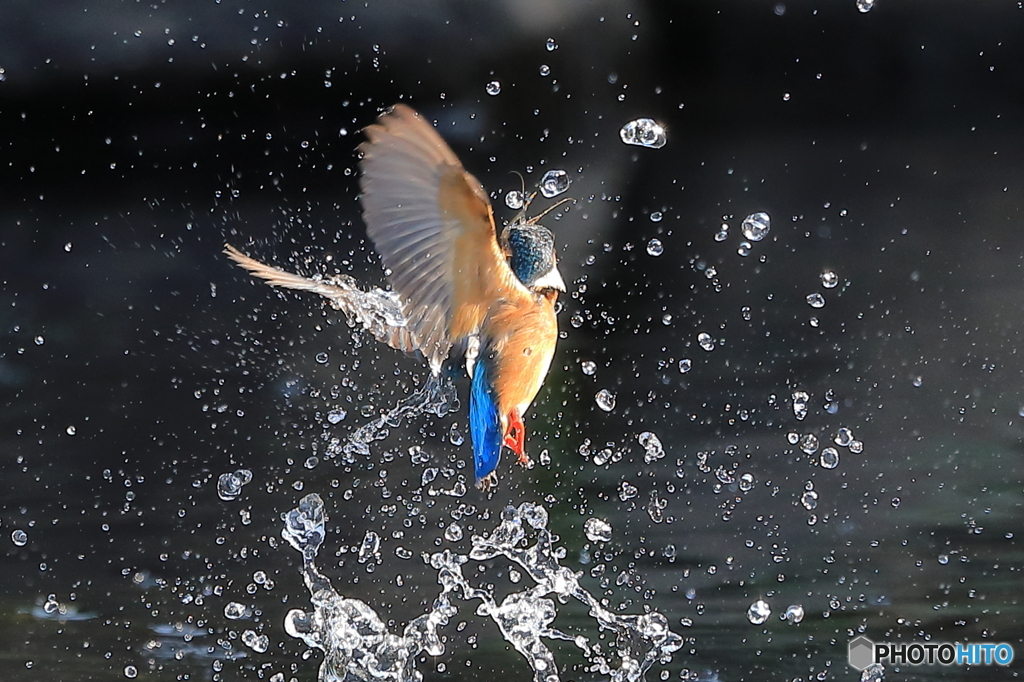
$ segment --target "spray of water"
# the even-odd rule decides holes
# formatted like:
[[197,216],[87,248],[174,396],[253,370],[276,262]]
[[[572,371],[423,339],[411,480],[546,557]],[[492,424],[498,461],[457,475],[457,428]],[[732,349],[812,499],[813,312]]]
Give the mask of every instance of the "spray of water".
[[[339,595],[314,563],[324,539],[328,519],[322,499],[314,493],[303,498],[295,509],[283,514],[283,536],[303,557],[301,572],[311,596],[312,611],[291,610],[285,618],[286,632],[325,654],[318,678],[321,682],[349,680],[419,681],[423,675],[414,667],[420,652],[439,657],[446,651],[439,632],[459,610],[458,602],[478,602],[477,614],[491,617],[501,634],[528,662],[536,682],[558,682],[558,664],[544,640],[565,640],[578,647],[590,663],[589,671],[615,682],[639,682],[654,662],[667,663],[682,644],[681,637],[669,629],[666,617],[655,611],[637,615],[617,615],[608,611],[578,581],[582,574],[560,565],[556,539],[547,528],[548,514],[543,506],[527,502],[504,510],[499,525],[487,536],[472,536],[472,548],[467,556],[447,550],[429,555],[426,562],[436,573],[441,590],[428,611],[410,622],[400,634],[390,633],[377,613],[367,603]],[[462,572],[465,564],[490,560],[500,556],[521,567],[535,584],[510,594],[498,602],[489,588],[472,585]],[[571,598],[586,605],[599,630],[614,633],[614,644],[606,650],[585,633],[570,634],[551,627],[559,607]]]

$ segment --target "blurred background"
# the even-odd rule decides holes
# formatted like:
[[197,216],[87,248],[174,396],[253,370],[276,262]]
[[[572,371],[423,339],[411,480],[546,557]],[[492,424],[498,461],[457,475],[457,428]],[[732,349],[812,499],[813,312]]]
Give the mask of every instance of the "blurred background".
[[[394,633],[428,608],[439,588],[421,553],[469,550],[471,534],[489,532],[509,503],[541,502],[582,584],[618,614],[660,610],[685,646],[647,679],[857,679],[846,660],[848,640],[1012,643],[1019,655],[1011,669],[896,666],[884,674],[902,679],[1018,677],[1024,655],[1021,527],[1024,522],[1024,388],[1021,209],[1024,186],[1024,14],[1016,2],[822,0],[787,2],[440,1],[143,3],[111,0],[7,1],[0,30],[0,647],[4,680],[315,680],[322,656],[283,631],[286,611],[310,608],[297,553],[280,540],[282,514],[309,492],[322,495],[330,517],[319,565],[342,594],[368,603]],[[490,194],[500,221],[514,218],[503,197],[556,168],[568,172],[572,203],[548,214],[569,288],[559,318],[565,336],[527,426],[533,470],[502,462],[498,490],[491,497],[474,490],[463,412],[408,419],[358,458],[324,459],[324,454],[423,384],[427,369],[354,331],[318,299],[257,284],[220,254],[227,240],[255,257],[305,275],[346,273],[368,286],[385,283],[359,216],[356,151],[361,128],[398,100],[430,118]],[[445,655],[420,657],[416,667],[428,680],[528,678],[531,668],[467,602],[447,629]],[[642,116],[664,124],[668,144],[658,149],[623,144],[619,128]],[[573,646],[553,641],[562,680],[602,679]],[[556,628],[600,636],[582,606],[560,605]],[[521,588],[497,560],[473,570],[499,593]],[[236,500],[220,499],[217,479],[242,468],[253,475]],[[758,211],[771,217],[767,237],[744,243],[743,220]],[[589,517],[608,521],[612,538],[598,542],[583,531]],[[379,552],[356,558],[369,532],[380,538]],[[554,203],[538,197],[531,214]]]

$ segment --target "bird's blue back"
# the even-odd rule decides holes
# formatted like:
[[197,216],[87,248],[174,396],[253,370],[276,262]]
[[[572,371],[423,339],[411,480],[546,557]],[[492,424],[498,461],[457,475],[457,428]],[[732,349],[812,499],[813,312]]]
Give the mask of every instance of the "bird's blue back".
[[502,445],[502,432],[499,413],[495,403],[490,376],[491,369],[486,355],[482,354],[475,366],[471,384],[469,413],[469,419],[474,458],[476,480],[479,481],[496,470]]

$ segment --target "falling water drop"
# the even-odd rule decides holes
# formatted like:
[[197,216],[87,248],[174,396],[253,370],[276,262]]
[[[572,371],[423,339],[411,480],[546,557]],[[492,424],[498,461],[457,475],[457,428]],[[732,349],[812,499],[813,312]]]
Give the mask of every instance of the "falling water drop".
[[552,198],[565,192],[568,188],[571,182],[565,170],[548,170],[542,177],[540,183],[540,190],[545,198]]
[[620,129],[620,138],[625,144],[654,148],[662,148],[667,142],[667,137],[663,126],[650,118],[640,118],[629,122]]

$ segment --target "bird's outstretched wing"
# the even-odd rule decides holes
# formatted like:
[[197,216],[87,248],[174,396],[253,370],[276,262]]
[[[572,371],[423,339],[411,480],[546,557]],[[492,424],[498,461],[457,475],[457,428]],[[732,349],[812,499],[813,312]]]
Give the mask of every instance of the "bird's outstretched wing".
[[409,107],[398,104],[365,129],[367,141],[360,145],[362,202],[367,231],[389,272],[389,280],[401,299],[408,326],[434,371],[438,370],[455,341],[477,332],[492,302],[499,299],[518,300],[531,296],[512,272],[498,244],[490,202],[479,182],[463,168],[460,162],[430,123]]
[[341,310],[351,323],[360,325],[380,341],[391,347],[412,355],[420,348],[417,340],[407,325],[400,301],[392,293],[378,289],[361,291],[349,277],[341,276],[325,279],[306,278],[265,264],[243,254],[230,245],[225,245],[224,253],[236,263],[253,275],[262,279],[270,286],[287,288],[316,293],[328,299],[335,308]]

